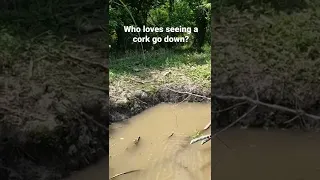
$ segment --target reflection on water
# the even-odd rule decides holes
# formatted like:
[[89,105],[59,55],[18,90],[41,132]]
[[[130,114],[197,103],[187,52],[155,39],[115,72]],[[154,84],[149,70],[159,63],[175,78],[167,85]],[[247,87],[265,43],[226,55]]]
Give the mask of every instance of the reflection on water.
[[232,150],[225,147],[218,139],[214,139],[212,143],[214,148],[212,153],[213,159],[212,166],[213,168],[212,175],[215,180],[233,180],[237,179],[254,180],[320,180],[320,135],[317,133],[296,132],[280,130],[268,130],[270,131],[252,129],[246,130],[234,129],[230,129],[219,135],[219,138],[229,146]]

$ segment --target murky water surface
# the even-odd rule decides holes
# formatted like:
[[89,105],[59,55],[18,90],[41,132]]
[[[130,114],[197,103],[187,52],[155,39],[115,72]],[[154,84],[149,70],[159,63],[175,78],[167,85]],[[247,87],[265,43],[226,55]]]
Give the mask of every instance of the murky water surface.
[[320,180],[320,133],[315,133],[295,132],[287,130],[270,130],[266,131],[261,129],[251,129],[243,130],[234,128],[222,133],[218,136],[229,148],[224,145],[217,139],[212,140],[212,146],[214,147],[212,151],[213,160],[212,165],[212,175],[214,180],[234,180],[238,179],[253,180]]
[[[203,129],[210,120],[210,104],[198,104],[185,103],[172,105],[166,104],[162,104],[147,110],[139,115],[132,118],[124,124],[116,124],[110,133],[110,154],[109,158],[110,168],[110,178],[119,173],[127,172],[133,170],[140,170],[128,174],[119,176],[113,179],[122,180],[130,180],[134,179],[141,180],[209,180],[211,172],[211,147],[210,142],[202,146],[198,144],[189,145],[191,136],[197,134],[197,130]],[[139,142],[134,141],[140,137]],[[207,132],[211,132],[209,128]]]
[[[207,124],[210,118],[210,105],[198,104],[180,104],[176,105],[162,104],[142,113],[132,118],[124,123],[115,124],[111,126],[110,139],[110,154],[109,159],[105,159],[99,163],[73,175],[69,180],[85,180],[89,179],[100,180],[106,180],[120,173],[124,173],[134,170],[139,170],[113,178],[114,180],[210,180],[211,168],[212,167],[213,180],[233,180],[237,179],[254,180],[320,180],[320,133],[311,133],[283,130],[246,129],[232,128],[218,135],[220,141],[216,138],[212,140],[213,149],[212,154],[213,161],[211,163],[211,146],[210,142],[202,146],[198,144],[189,145],[190,137]],[[108,161],[110,162],[110,174],[107,173]],[[135,145],[135,140],[140,136],[140,140]],[[221,142],[222,140],[226,145]]]
[[[183,103],[181,104],[161,104],[155,107],[149,109],[125,122],[113,124],[110,128],[110,154],[108,159],[104,159],[99,163],[81,171],[75,173],[66,180],[104,180],[112,178],[115,180],[209,180],[211,172],[211,146],[210,141],[204,145],[196,144],[190,145],[191,136],[195,135],[200,130],[204,128],[210,120],[210,104]],[[124,173],[133,170],[139,170],[134,172],[114,177],[114,176],[120,173]],[[109,160],[109,176],[107,172],[108,161]],[[135,141],[139,137],[141,138],[136,144]],[[211,132],[209,128],[205,133]]]

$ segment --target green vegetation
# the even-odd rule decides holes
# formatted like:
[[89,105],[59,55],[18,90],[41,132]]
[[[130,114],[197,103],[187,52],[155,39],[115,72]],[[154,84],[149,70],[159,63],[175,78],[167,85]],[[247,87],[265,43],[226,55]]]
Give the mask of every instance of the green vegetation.
[[194,130],[196,131],[189,137],[192,139],[194,139],[200,137],[202,135],[202,131],[198,130]]
[[[111,52],[109,64],[110,72],[110,91],[111,96],[118,96],[123,91],[139,90],[140,89],[153,91],[165,84],[194,85],[204,88],[210,88],[210,72],[211,68],[210,57],[210,13],[211,7],[209,2],[205,0],[199,0],[195,1],[187,0],[182,0],[176,1],[172,0],[166,1],[165,0],[159,1],[154,0],[146,1],[112,1],[110,4],[110,32]],[[198,28],[200,32],[191,34],[183,33],[168,33],[164,32],[152,33],[147,33],[148,37],[164,37],[168,35],[172,37],[182,37],[188,35],[190,41],[183,43],[166,43],[162,42],[154,45],[151,43],[132,43],[132,37],[144,37],[146,33],[125,33],[123,26],[132,26],[140,27],[144,26],[153,27],[185,27]]]
[[[142,28],[143,26],[152,27],[180,27],[178,26],[187,27],[196,27],[199,29],[199,33],[193,33],[190,38],[193,46],[200,50],[205,43],[210,41],[210,29],[208,28],[211,9],[210,3],[205,0],[198,0],[194,1],[188,0],[181,0],[177,1],[171,0],[154,0],[146,1],[142,0],[138,1],[130,0],[129,1],[113,0],[110,4],[110,26],[109,31],[110,35],[111,49],[112,52],[121,53],[130,50],[138,51],[144,49],[153,49],[165,47],[171,48],[178,46],[168,43],[158,43],[157,45],[153,45],[145,43],[142,48],[140,43],[132,43],[132,38],[139,36],[143,37],[147,33],[142,32],[138,33],[131,33],[125,32],[123,26],[133,26]],[[164,37],[164,35],[177,36],[183,36],[187,34],[183,33],[175,33],[155,32],[153,33],[148,33],[149,36],[156,37]]]
[[164,84],[196,84],[201,87],[210,88],[211,74],[210,72],[211,68],[209,47],[206,47],[205,53],[187,52],[184,51],[180,52],[176,52],[172,50],[159,49],[159,50],[151,52],[145,54],[145,59],[139,54],[132,55],[127,58],[112,60],[111,58],[110,67],[110,86],[122,87],[124,89],[129,89],[136,90],[140,89],[147,90],[153,90]]

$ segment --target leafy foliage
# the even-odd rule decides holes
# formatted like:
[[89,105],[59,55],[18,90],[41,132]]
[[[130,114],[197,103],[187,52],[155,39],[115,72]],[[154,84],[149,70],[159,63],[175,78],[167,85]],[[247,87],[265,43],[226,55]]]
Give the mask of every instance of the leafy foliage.
[[[137,36],[143,36],[144,33],[137,34],[131,33],[124,33],[123,26],[129,26],[131,25],[139,27],[145,26],[158,27],[177,27],[181,26],[188,27],[196,27],[203,26],[204,31],[209,35],[208,27],[210,16],[210,3],[206,1],[200,0],[193,1],[189,0],[167,0],[169,1],[161,0],[141,0],[137,1],[129,0],[125,1],[119,0],[113,0],[110,5],[110,20],[109,27],[112,47],[114,51],[120,51],[139,48],[139,44],[135,43],[132,43],[132,37]],[[152,36],[158,36],[162,37],[165,33],[153,33]],[[203,39],[199,44],[200,48],[204,43]],[[205,20],[203,21],[196,21],[199,17]],[[168,47],[164,43],[159,46],[162,47]],[[150,48],[152,46],[144,45],[145,48]],[[174,35],[179,35],[179,32]],[[181,32],[180,35],[184,35]],[[205,13],[198,13],[203,12]]]

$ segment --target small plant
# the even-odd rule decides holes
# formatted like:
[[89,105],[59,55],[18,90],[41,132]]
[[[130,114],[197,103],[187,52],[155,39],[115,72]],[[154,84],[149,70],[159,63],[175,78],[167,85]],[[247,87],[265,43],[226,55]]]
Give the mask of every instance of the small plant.
[[194,139],[200,137],[202,133],[200,130],[195,130],[195,133],[189,137],[191,137],[191,139]]

